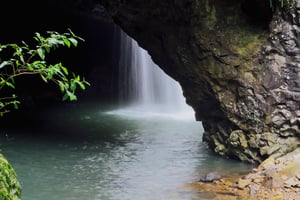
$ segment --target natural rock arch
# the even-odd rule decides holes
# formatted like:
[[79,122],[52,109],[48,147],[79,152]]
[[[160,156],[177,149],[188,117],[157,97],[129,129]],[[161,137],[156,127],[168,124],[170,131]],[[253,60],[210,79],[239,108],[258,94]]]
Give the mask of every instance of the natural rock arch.
[[[300,121],[299,101],[300,97],[300,81],[299,76],[300,46],[298,39],[300,34],[299,19],[300,4],[295,1],[290,1],[282,6],[275,6],[272,21],[269,1],[212,0],[164,1],[154,0],[141,2],[136,0],[126,1],[99,1],[107,9],[116,23],[122,27],[126,32],[138,41],[141,46],[148,50],[154,61],[167,73],[177,80],[181,85],[188,103],[194,108],[197,120],[202,121],[205,131],[203,138],[215,152],[223,156],[236,158],[248,162],[260,162],[271,155],[280,156],[299,147]],[[258,13],[253,16],[251,9]]]

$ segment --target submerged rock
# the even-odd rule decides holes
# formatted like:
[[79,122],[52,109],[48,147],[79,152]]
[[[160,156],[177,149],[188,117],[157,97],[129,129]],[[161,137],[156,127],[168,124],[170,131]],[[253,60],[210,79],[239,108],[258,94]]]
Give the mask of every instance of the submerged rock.
[[221,176],[216,172],[211,172],[207,174],[200,179],[201,182],[213,182],[213,181],[221,179]]

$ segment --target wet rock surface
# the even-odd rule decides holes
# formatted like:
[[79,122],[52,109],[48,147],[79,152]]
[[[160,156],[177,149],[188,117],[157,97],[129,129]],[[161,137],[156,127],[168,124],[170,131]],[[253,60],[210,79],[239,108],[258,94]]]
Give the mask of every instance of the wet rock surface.
[[201,178],[200,179],[201,182],[211,182],[221,179],[221,176],[216,172],[211,172],[207,174]]
[[192,183],[185,187],[186,190],[202,192],[206,192],[214,194],[211,199],[220,199],[224,200],[235,199],[244,200],[248,199],[275,200],[300,200],[300,148],[297,148],[295,151],[291,152],[280,158],[275,158],[271,157],[267,159],[256,168],[255,168],[250,172],[242,176],[222,177],[221,179],[210,182],[200,182]]

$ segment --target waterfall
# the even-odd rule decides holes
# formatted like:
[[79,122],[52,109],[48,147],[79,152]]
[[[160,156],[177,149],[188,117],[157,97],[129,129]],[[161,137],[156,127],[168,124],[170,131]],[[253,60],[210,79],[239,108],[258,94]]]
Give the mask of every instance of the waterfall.
[[125,32],[121,31],[120,34],[120,39],[119,70],[119,85],[118,92],[121,105],[126,104],[132,110],[150,113],[168,114],[173,113],[179,113],[191,116],[193,117],[193,111],[190,106],[187,105],[184,98],[180,84],[169,76],[153,62],[148,52],[139,46],[137,42],[126,34]]

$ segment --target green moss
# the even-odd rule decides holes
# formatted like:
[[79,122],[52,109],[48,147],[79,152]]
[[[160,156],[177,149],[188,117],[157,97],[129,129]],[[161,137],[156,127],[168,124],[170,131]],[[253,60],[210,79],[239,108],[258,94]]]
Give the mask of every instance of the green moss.
[[243,29],[245,30],[231,30],[230,33],[233,37],[231,37],[229,41],[229,45],[232,51],[241,56],[242,58],[247,59],[251,59],[253,55],[256,55],[259,51],[263,42],[267,39],[267,34],[263,32],[259,31],[258,32],[251,30]]
[[16,173],[15,171],[2,154],[0,154],[0,199],[3,200],[20,200],[21,198],[21,187],[19,182],[17,179]]
[[213,30],[215,25],[217,21],[216,13],[216,9],[214,5],[210,5],[209,0],[205,0],[204,6],[205,4],[205,10],[207,13],[206,25],[209,30]]

